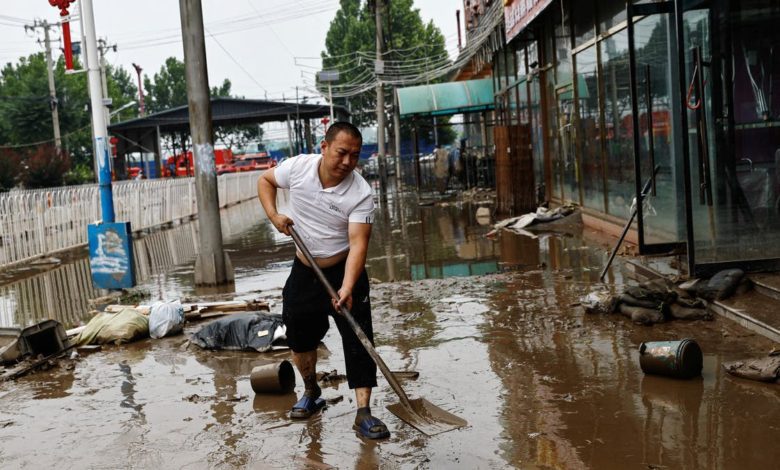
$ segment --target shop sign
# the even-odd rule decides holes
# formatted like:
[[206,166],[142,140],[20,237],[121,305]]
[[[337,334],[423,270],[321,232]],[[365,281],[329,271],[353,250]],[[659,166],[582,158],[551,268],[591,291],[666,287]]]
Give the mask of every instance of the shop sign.
[[504,11],[506,35],[506,41],[509,42],[518,34],[530,24],[538,15],[542,11],[553,1],[551,0],[504,0]]

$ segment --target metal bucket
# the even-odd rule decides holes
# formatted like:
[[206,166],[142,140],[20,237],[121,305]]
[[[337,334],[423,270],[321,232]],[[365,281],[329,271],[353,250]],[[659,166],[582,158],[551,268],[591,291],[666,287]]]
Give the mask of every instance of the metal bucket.
[[293,368],[289,361],[285,360],[275,363],[254,367],[250,375],[250,381],[252,388],[256,394],[263,393],[286,393],[292,391],[295,385],[295,376]]
[[689,379],[701,375],[703,364],[703,355],[699,346],[693,339],[685,339],[677,341],[665,341],[641,343],[639,350],[640,356],[640,367],[645,374],[662,375],[677,378]]

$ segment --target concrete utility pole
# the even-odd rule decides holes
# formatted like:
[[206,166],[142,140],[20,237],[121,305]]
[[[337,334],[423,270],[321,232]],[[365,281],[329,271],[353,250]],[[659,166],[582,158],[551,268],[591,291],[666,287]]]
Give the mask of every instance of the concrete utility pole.
[[396,191],[400,193],[402,176],[401,171],[401,137],[400,114],[400,109],[397,94],[394,89],[393,116],[393,121],[395,144],[395,183]]
[[234,277],[233,269],[228,256],[224,253],[219,208],[217,179],[213,141],[212,121],[201,0],[179,0],[180,9],[189,112],[189,119],[195,164],[195,178],[198,212],[200,246],[195,268],[195,285],[222,285],[233,281]]
[[110,125],[111,116],[108,107],[111,103],[109,96],[107,85],[106,70],[106,64],[105,55],[107,51],[112,50],[116,52],[117,48],[116,44],[112,45],[108,45],[106,41],[102,39],[98,39],[98,50],[100,58],[100,67],[103,99],[106,105],[104,108],[106,116],[106,123]]
[[141,77],[142,67],[132,62],[132,65],[136,71],[138,79],[139,104],[139,117],[143,117],[145,114],[145,107]]
[[383,72],[382,31],[381,7],[382,0],[374,0],[375,4],[376,36],[376,57],[375,72],[377,76],[377,101],[376,105],[377,123],[377,149],[380,179],[380,198],[384,201],[387,197],[387,187],[385,157],[385,116],[383,86],[379,74]]
[[58,152],[62,149],[62,145],[58,112],[58,101],[56,96],[56,92],[54,78],[54,63],[52,57],[49,30],[53,26],[46,21],[35,20],[33,26],[25,26],[25,30],[29,29],[33,30],[37,28],[42,28],[44,33],[44,43],[47,66],[47,70],[48,84],[50,96],[50,107],[52,115],[53,132],[54,136],[55,146]]

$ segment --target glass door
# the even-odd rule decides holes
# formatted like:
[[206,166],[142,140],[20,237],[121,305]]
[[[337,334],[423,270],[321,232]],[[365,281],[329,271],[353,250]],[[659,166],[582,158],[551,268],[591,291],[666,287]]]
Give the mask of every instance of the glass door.
[[693,254],[688,258],[696,275],[706,275],[728,267],[738,267],[748,270],[780,269],[780,207],[778,178],[780,161],[780,99],[771,91],[780,85],[780,55],[777,51],[780,40],[780,7],[776,0],[719,1],[713,9],[693,8],[679,13],[686,94],[685,105],[686,141],[691,169],[692,210],[691,215]]
[[676,99],[679,79],[677,72],[675,38],[672,26],[674,6],[672,1],[633,5],[629,2],[627,9],[629,45],[629,61],[632,119],[629,131],[633,140],[636,201],[642,200],[642,204],[634,203],[636,207],[639,246],[641,254],[665,253],[684,248],[685,232],[684,187],[683,168],[675,140],[682,138],[679,127],[673,125],[675,113],[679,114],[681,107]]

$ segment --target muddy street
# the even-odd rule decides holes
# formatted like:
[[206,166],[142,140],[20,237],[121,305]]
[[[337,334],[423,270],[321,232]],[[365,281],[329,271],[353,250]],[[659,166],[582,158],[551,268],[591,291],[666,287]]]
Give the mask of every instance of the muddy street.
[[[148,339],[63,361],[49,369],[0,385],[0,464],[4,468],[380,468],[537,468],[650,469],[775,468],[780,460],[776,439],[780,432],[780,391],[776,386],[736,379],[722,371],[722,362],[769,351],[773,344],[724,319],[639,326],[618,315],[587,315],[578,301],[596,282],[605,257],[598,233],[539,234],[536,238],[504,232],[487,239],[491,224],[474,216],[478,203],[450,200],[426,206],[391,200],[377,218],[368,259],[376,348],[392,370],[418,371],[420,378],[401,380],[410,398],[422,397],[468,421],[468,427],[431,437],[424,436],[383,409],[398,400],[382,376],[372,398],[372,409],[390,427],[391,438],[377,443],[360,438],[352,428],[355,400],[345,381],[329,382],[322,391],[329,407],[306,422],[290,421],[286,416],[297,395],[255,395],[248,380],[252,367],[289,358],[289,352],[257,353],[201,350],[186,340],[204,323],[189,323],[182,335],[156,340]],[[271,304],[271,312],[281,312],[281,289],[291,265],[293,246],[260,217],[260,206],[253,201],[226,210],[222,226],[236,271],[235,298],[262,298]],[[695,338],[704,350],[703,377],[684,381],[644,375],[639,367],[638,348],[643,341]],[[149,250],[150,267],[142,277],[148,301],[190,297],[211,293],[194,289],[186,242],[166,246],[186,252],[163,260]],[[319,350],[319,370],[345,372],[340,338],[333,324]],[[18,321],[46,317],[33,304],[5,301],[3,314]],[[6,288],[5,297],[24,290],[23,298],[34,297],[37,282],[30,278]],[[74,324],[82,300],[69,300],[62,319]],[[610,279],[626,283],[617,265]],[[297,376],[296,393],[304,389]]]

